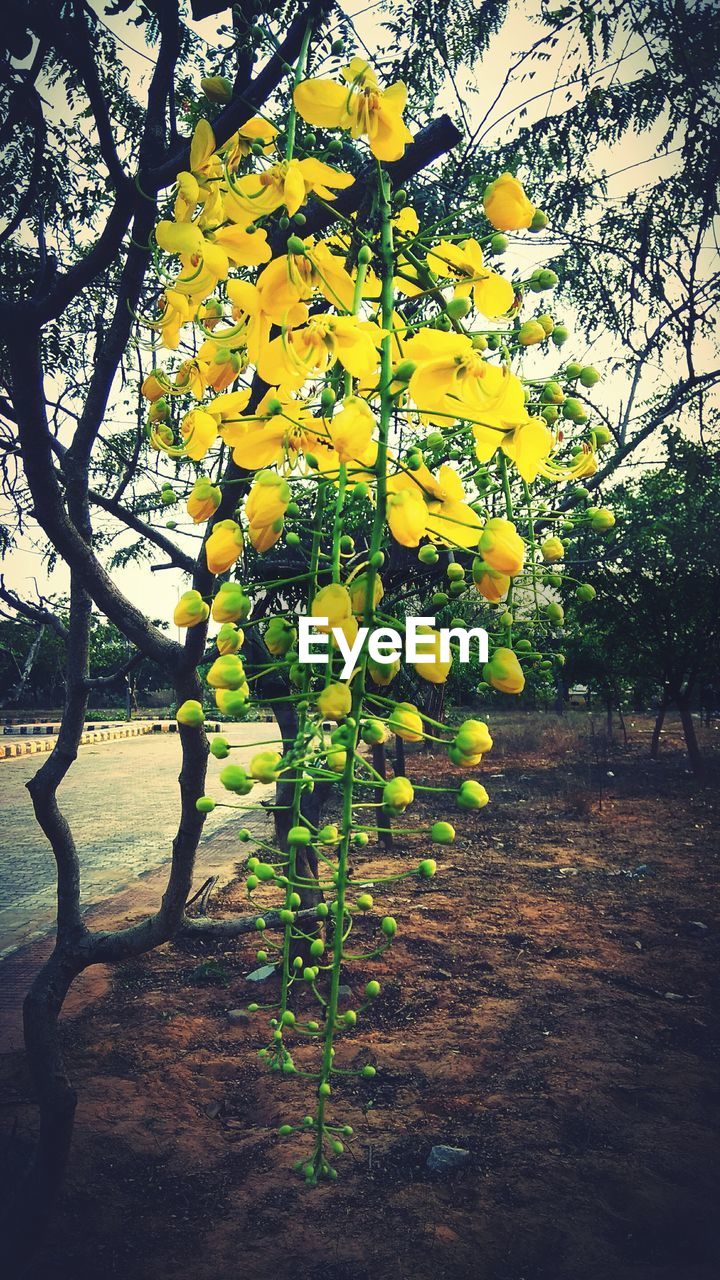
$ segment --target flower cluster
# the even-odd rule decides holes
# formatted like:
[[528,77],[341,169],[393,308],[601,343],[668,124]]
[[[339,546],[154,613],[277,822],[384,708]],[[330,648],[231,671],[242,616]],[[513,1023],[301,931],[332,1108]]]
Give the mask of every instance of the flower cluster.
[[[565,363],[550,379],[527,372],[535,347],[556,355],[569,334],[546,310],[523,316],[529,300],[558,283],[549,267],[517,279],[500,270],[509,234],[538,231],[548,222],[510,172],[490,183],[468,233],[456,212],[426,228],[403,192],[394,192],[381,162],[397,160],[413,139],[403,119],[405,85],[383,87],[367,62],[354,57],[337,80],[306,78],[298,67],[282,153],[277,126],[257,116],[220,144],[206,118],[195,128],[189,159],[155,233],[161,290],[157,313],[145,321],[176,363],[155,364],[144,380],[150,447],[172,459],[186,488],[186,509],[193,526],[207,522],[204,549],[213,591],[187,590],[178,602],[174,622],[185,629],[219,624],[206,682],[223,717],[244,717],[269,671],[284,679],[298,728],[282,753],[260,749],[245,766],[224,763],[218,782],[237,798],[282,781],[291,788],[289,829],[282,845],[261,842],[247,863],[249,900],[264,910],[269,888],[280,896],[281,941],[275,943],[259,913],[260,962],[274,957],[281,983],[264,1058],[273,1070],[316,1079],[316,1113],[280,1132],[309,1131],[314,1147],[298,1165],[309,1183],[335,1175],[332,1160],[352,1131],[327,1117],[334,1081],[343,1071],[334,1056],[381,988],[371,978],[359,1008],[340,1008],[340,970],[355,958],[347,940],[355,923],[377,918],[377,937],[361,955],[366,961],[383,953],[398,932],[395,918],[376,914],[372,890],[404,876],[432,877],[437,863],[428,855],[410,870],[356,881],[352,862],[392,819],[411,813],[417,790],[453,794],[458,810],[481,810],[490,798],[478,777],[449,788],[421,788],[402,773],[387,779],[367,753],[393,735],[406,743],[441,742],[453,767],[478,771],[493,742],[485,722],[471,719],[451,730],[413,702],[391,696],[402,665],[363,657],[344,681],[332,656],[322,674],[298,661],[295,607],[264,617],[240,582],[248,580],[248,543],[257,556],[283,546],[297,572],[267,576],[263,590],[300,592],[301,610],[352,645],[360,625],[403,621],[386,615],[394,564],[416,566],[433,609],[481,606],[491,618],[493,646],[480,686],[517,696],[527,679],[518,654],[541,669],[554,665],[542,652],[542,635],[557,633],[563,611],[551,595],[573,526],[580,520],[599,530],[612,524],[612,513],[594,507],[566,517],[545,500],[533,511],[529,486],[570,481],[579,502],[608,435],[590,426],[584,393],[599,376],[589,367]],[[353,186],[353,175],[328,161],[343,152],[344,138],[365,140],[377,167],[371,211],[334,219],[335,196]],[[319,826],[308,816],[306,799],[323,781],[341,784],[342,820]],[[451,667],[432,628],[427,653],[406,679],[419,680],[418,690],[447,681]],[[452,843],[453,824],[441,817],[420,831],[429,846]],[[178,722],[192,732],[202,727],[203,707],[194,700],[178,709]],[[233,746],[221,735],[211,741],[212,757],[225,762]],[[249,628],[259,628],[264,648],[244,658]],[[222,100],[227,88],[213,76],[204,82],[207,98]],[[318,212],[323,234],[305,234],[308,205]],[[296,136],[300,121],[334,137]],[[306,1067],[308,1041],[321,1049],[315,1070]],[[558,531],[535,538],[538,520]],[[207,813],[217,802],[204,795],[197,807]],[[376,1067],[365,1062],[358,1074],[370,1078]],[[318,1014],[300,1013],[314,1000]],[[177,500],[171,486],[161,503]]]

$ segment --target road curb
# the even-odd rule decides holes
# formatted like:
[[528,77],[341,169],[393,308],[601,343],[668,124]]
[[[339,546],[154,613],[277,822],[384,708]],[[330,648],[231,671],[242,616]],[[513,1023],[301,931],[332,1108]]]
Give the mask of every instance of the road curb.
[[[82,734],[79,745],[84,746],[162,733],[177,733],[177,721],[145,721],[107,728],[97,729],[89,729]],[[57,741],[57,732],[53,733],[55,725],[49,726],[39,725],[33,727],[33,734],[23,734],[20,740],[11,742],[0,740],[0,761],[20,758],[34,754],[45,754],[52,751]],[[221,727],[219,722],[205,723],[206,732],[218,733]]]

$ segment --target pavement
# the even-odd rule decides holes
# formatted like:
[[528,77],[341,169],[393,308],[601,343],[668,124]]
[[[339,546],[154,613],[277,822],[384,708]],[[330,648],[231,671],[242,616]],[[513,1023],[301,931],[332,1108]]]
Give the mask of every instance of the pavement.
[[[71,824],[80,859],[82,879],[81,904],[88,908],[140,883],[143,877],[169,861],[179,812],[177,777],[180,766],[180,743],[177,736],[163,733],[85,745],[58,791],[58,802]],[[36,823],[26,784],[41,765],[43,757],[25,755],[4,764],[0,771],[0,963],[19,948],[46,936],[54,922],[55,865],[49,845]],[[210,873],[232,878],[236,859],[245,853],[232,836],[235,827],[248,824],[249,813],[233,813],[230,808],[218,807],[208,816],[198,852],[196,886]],[[258,743],[279,738],[275,723],[224,725],[225,737],[239,748],[230,754],[232,763],[247,763]],[[222,765],[210,757],[207,793],[230,805],[245,805],[272,797],[272,789],[258,784],[246,800],[223,790],[218,778]],[[255,816],[266,820],[262,808]]]

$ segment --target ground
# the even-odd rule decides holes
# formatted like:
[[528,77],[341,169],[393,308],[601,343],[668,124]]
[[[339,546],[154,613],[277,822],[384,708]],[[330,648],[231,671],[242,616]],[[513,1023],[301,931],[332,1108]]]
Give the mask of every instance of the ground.
[[[720,1126],[718,980],[720,927],[717,760],[703,786],[687,773],[676,727],[671,725],[659,764],[647,760],[649,722],[630,727],[630,745],[609,751],[603,738],[540,717],[496,724],[496,746],[482,775],[493,800],[481,814],[453,813],[457,843],[439,852],[437,879],[390,886],[381,906],[399,919],[398,940],[382,960],[350,967],[345,979],[357,994],[371,975],[382,982],[382,995],[337,1050],[340,1064],[375,1063],[377,1077],[335,1088],[334,1114],[355,1129],[335,1185],[308,1191],[289,1167],[305,1151],[302,1138],[280,1139],[276,1128],[309,1110],[309,1082],[265,1075],[254,1053],[264,1042],[263,1014],[233,1026],[226,1014],[259,997],[245,975],[255,966],[253,941],[245,937],[228,946],[172,946],[114,972],[97,995],[71,1007],[64,1031],[69,1070],[80,1094],[75,1141],[53,1240],[29,1272],[30,1280],[258,1280],[271,1275],[289,1280],[465,1280],[715,1280],[720,1266]],[[35,1122],[22,1055],[13,1051],[4,1060],[3,1093],[13,1125],[6,1161],[30,1138]],[[389,854],[370,846],[356,873],[399,868],[429,852],[425,840],[405,837]],[[410,761],[413,775],[434,785],[455,784],[458,774],[443,758],[419,754]],[[431,1174],[425,1162],[437,1142],[468,1149],[469,1161],[451,1174]],[[247,909],[241,879],[211,907],[218,914]],[[438,816],[425,804],[417,817]]]

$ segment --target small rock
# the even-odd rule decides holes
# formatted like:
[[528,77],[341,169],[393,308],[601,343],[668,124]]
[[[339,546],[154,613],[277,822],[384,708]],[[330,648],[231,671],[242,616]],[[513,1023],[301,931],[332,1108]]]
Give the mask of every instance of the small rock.
[[432,971],[434,976],[443,978],[444,979],[452,979],[452,974],[448,971],[441,968],[436,968]]
[[696,920],[688,921],[688,927],[699,933],[705,933],[708,929],[708,925],[702,921]]
[[432,1148],[426,1163],[428,1168],[434,1172],[445,1173],[464,1166],[470,1158],[469,1150],[446,1145],[437,1145]]
[[340,984],[338,988],[338,996],[341,998],[352,998],[352,989],[346,984]]
[[256,982],[260,982],[264,981],[273,975],[275,971],[275,966],[268,964],[260,967],[247,975],[247,981]]
[[227,1020],[233,1025],[242,1025],[250,1022],[250,1016],[247,1011],[240,1009],[232,1009],[227,1011]]
[[204,1110],[209,1119],[216,1119],[222,1113],[224,1106],[224,1100],[213,1100],[205,1105]]

